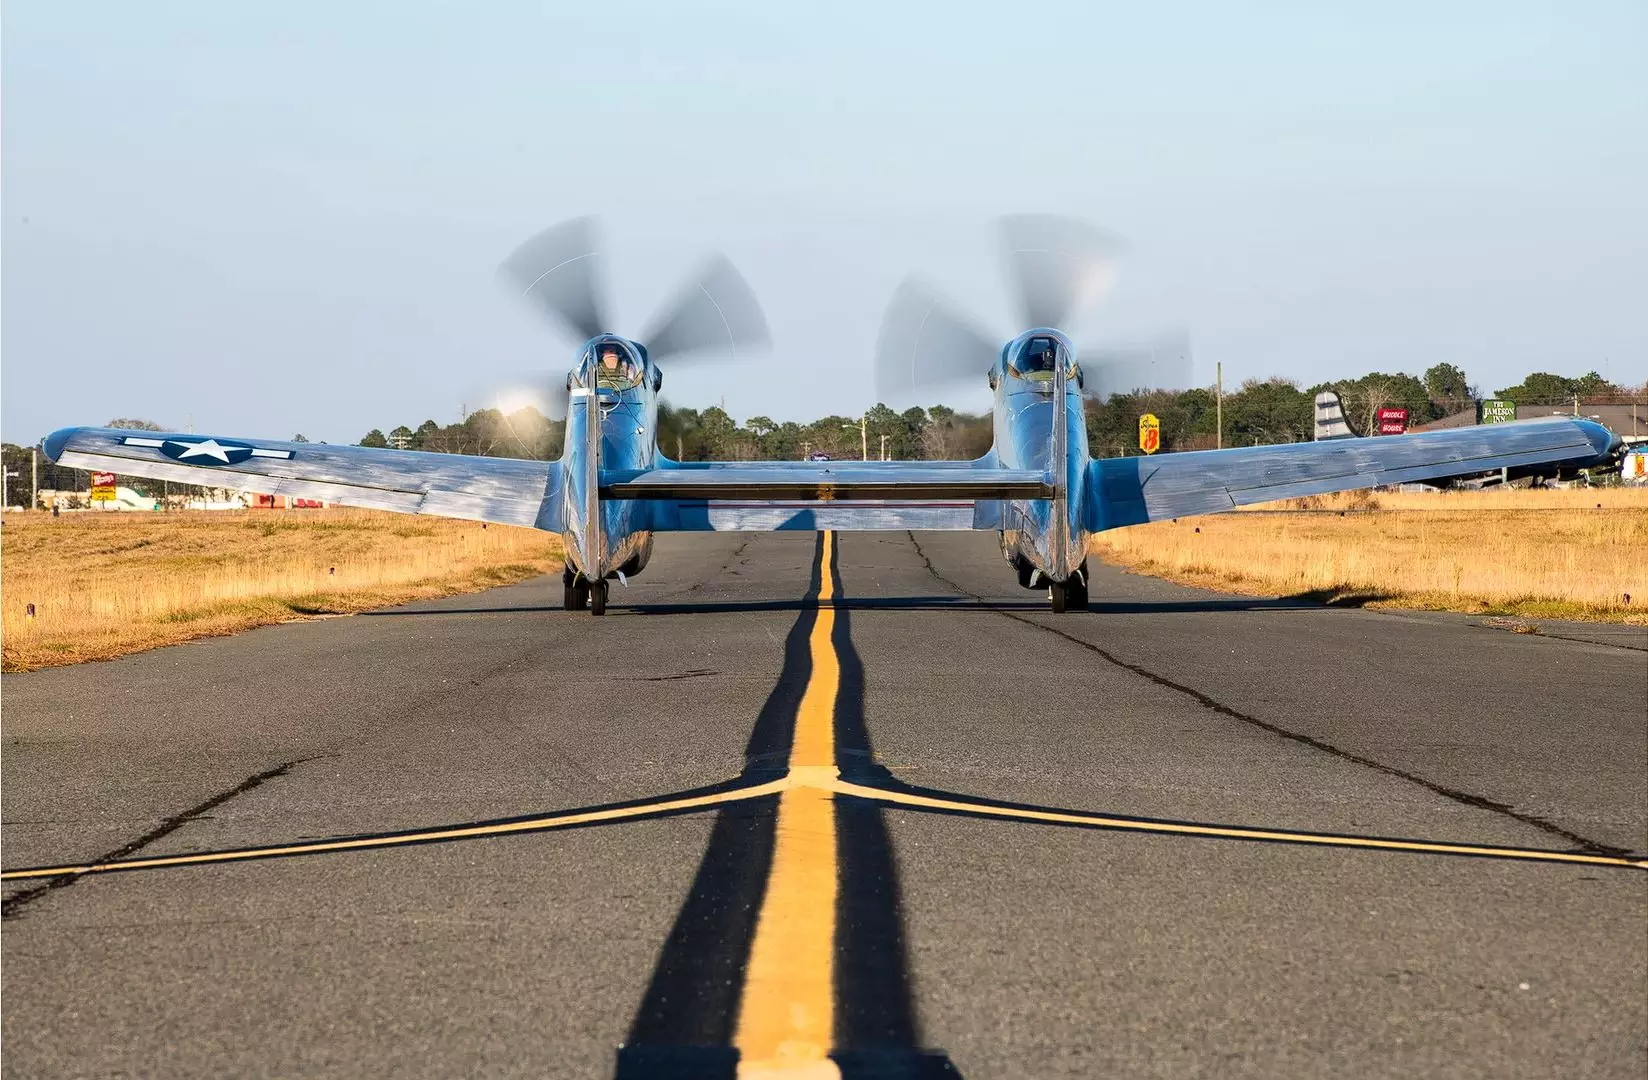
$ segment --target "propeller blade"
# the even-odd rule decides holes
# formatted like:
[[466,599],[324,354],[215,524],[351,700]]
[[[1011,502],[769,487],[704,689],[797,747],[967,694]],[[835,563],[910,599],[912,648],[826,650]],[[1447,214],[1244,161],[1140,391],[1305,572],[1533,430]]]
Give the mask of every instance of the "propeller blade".
[[672,302],[657,315],[641,339],[653,361],[713,350],[734,352],[768,346],[770,339],[764,314],[749,285],[724,255],[713,256]]
[[1077,357],[1083,374],[1084,392],[1102,399],[1114,394],[1145,390],[1185,390],[1193,385],[1193,362],[1188,334],[1165,335],[1154,343],[1078,350]]
[[503,261],[499,273],[521,294],[574,333],[581,342],[610,330],[599,273],[596,218],[586,216],[555,225],[529,238]]
[[1008,275],[1019,297],[1022,328],[1066,326],[1071,316],[1094,305],[1108,290],[1115,277],[1116,263],[1123,246],[1118,238],[1080,221],[1053,215],[1018,215],[1000,218],[999,226]]
[[876,345],[875,370],[878,397],[883,400],[894,399],[910,392],[969,378],[981,380],[996,361],[1001,346],[985,331],[981,330],[912,278],[904,282],[895,293],[884,316]]

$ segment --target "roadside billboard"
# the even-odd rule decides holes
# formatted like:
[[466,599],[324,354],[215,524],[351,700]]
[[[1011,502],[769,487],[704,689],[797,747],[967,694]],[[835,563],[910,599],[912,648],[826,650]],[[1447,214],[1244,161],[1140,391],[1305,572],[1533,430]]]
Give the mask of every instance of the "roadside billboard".
[[91,476],[91,489],[90,496],[92,502],[113,502],[117,497],[116,475],[108,472],[93,472]]
[[1148,455],[1156,452],[1160,446],[1160,421],[1154,414],[1147,413],[1140,416],[1138,427],[1139,431],[1139,445],[1142,452]]
[[1401,408],[1384,407],[1377,410],[1376,418],[1378,435],[1400,435],[1406,433],[1409,413],[1407,409]]
[[1478,402],[1478,424],[1498,423],[1512,421],[1517,418],[1515,402],[1507,399],[1485,399]]

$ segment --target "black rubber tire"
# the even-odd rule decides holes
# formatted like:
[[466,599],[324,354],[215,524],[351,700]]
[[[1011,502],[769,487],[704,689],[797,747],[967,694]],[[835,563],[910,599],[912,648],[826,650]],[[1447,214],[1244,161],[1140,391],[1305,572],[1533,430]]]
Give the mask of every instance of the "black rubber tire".
[[603,580],[589,584],[589,603],[591,614],[595,616],[604,616],[608,599],[609,583]]
[[1053,582],[1049,588],[1052,613],[1061,614],[1067,610],[1067,589],[1064,583]]
[[588,583],[581,581],[564,584],[564,609],[570,611],[579,611],[587,608],[590,600],[590,591]]
[[1015,563],[1015,569],[1020,587],[1027,589],[1034,589],[1034,580],[1037,572],[1035,567],[1025,559]]
[[1070,579],[1066,584],[1066,602],[1067,610],[1074,611],[1084,611],[1088,609],[1089,595],[1086,581],[1078,576]]

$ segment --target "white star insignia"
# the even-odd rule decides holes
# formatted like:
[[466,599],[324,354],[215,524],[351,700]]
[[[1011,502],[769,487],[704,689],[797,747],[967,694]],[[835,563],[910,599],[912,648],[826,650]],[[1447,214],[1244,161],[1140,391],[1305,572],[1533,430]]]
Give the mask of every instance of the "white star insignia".
[[179,460],[200,456],[211,457],[225,464],[229,463],[228,449],[214,440],[210,439],[193,444],[178,443],[190,447],[178,456]]

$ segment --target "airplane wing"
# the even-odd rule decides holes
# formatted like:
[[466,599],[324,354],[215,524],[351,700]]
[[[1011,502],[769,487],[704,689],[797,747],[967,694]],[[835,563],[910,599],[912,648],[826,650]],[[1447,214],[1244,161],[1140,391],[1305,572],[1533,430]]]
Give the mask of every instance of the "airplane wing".
[[641,470],[602,470],[599,483],[601,499],[636,500],[809,500],[818,502],[908,500],[982,500],[1050,498],[1054,493],[1048,474],[1034,470],[1015,470],[961,463],[884,462],[850,463],[763,462],[740,465],[672,462],[663,467]]
[[1096,530],[1183,516],[1212,513],[1251,503],[1547,463],[1602,461],[1620,439],[1600,424],[1579,418],[1555,417],[1413,434],[1093,460],[1087,470],[1090,499],[1084,509],[1087,527]]
[[275,495],[286,495],[357,507],[558,529],[560,463],[322,444],[235,439],[188,434],[101,428],[69,428],[52,433],[43,444],[47,458],[68,467]]
[[1054,494],[1048,475],[1040,471],[1002,469],[981,461],[949,462],[761,462],[666,462],[656,469],[600,472],[600,498],[629,501],[638,508],[647,527],[657,531],[967,530],[999,528],[999,500],[1047,498]]

